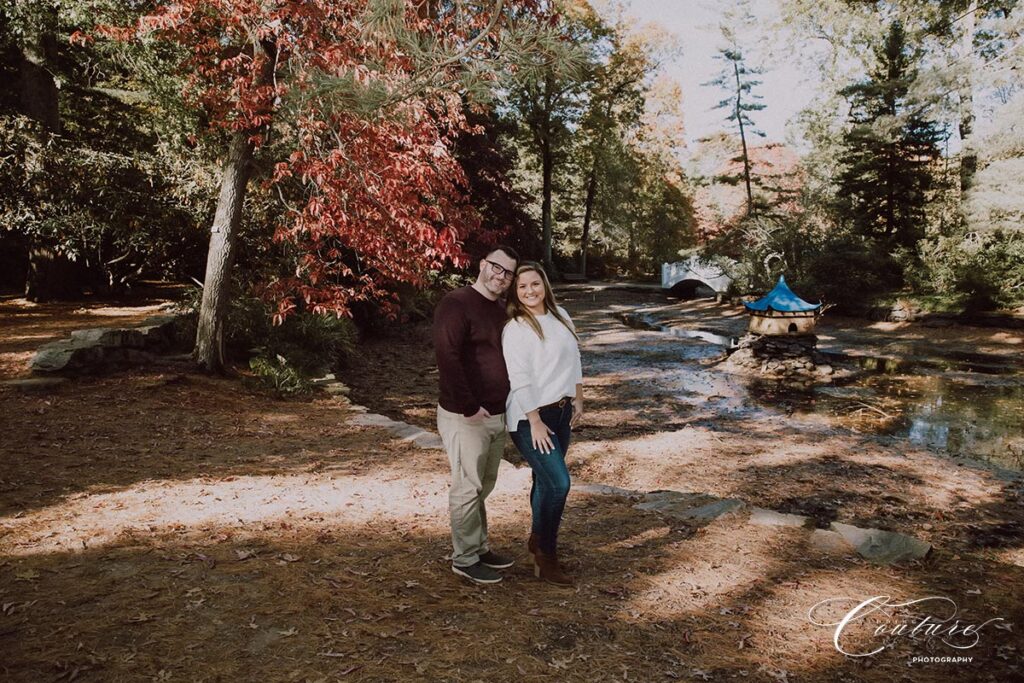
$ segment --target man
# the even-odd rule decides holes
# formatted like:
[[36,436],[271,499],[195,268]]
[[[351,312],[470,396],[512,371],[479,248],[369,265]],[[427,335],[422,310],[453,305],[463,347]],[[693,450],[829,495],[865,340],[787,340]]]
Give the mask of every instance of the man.
[[506,318],[503,296],[510,286],[518,260],[518,254],[508,246],[498,246],[479,261],[479,275],[472,285],[452,291],[442,298],[434,314],[433,339],[439,372],[440,394],[437,419],[439,432],[448,454],[452,475],[449,499],[453,549],[452,572],[481,584],[498,583],[503,577],[495,570],[510,567],[514,562],[492,551],[488,544],[485,499],[494,488],[505,442],[504,410],[510,386],[501,346],[501,334]]

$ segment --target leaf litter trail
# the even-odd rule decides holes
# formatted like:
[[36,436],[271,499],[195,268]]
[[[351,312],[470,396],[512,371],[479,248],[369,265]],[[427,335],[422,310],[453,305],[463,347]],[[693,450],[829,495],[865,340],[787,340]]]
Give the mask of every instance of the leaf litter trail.
[[[526,557],[528,471],[504,465],[489,507],[493,545],[517,557],[504,582],[488,589],[465,584],[449,571],[445,455],[397,441],[379,429],[349,426],[346,406],[328,399],[280,402],[248,394],[234,381],[209,379],[172,363],[104,378],[76,380],[44,395],[1,391],[4,442],[0,486],[0,672],[9,680],[590,680],[939,681],[954,673],[966,680],[1006,680],[1020,660],[1014,631],[986,630],[970,665],[906,666],[922,647],[898,639],[893,650],[870,658],[845,660],[831,645],[831,630],[809,624],[806,610],[822,599],[845,596],[949,594],[976,622],[998,615],[1019,626],[1020,540],[979,544],[987,519],[1002,514],[1012,489],[981,473],[957,469],[950,473],[928,454],[895,453],[825,424],[807,435],[739,415],[716,424],[658,384],[686,354],[654,334],[625,329],[607,316],[612,306],[633,304],[636,294],[568,295],[566,303],[584,331],[590,414],[572,455],[576,478],[639,489],[668,488],[735,495],[768,507],[807,499],[844,521],[892,517],[890,528],[920,531],[924,519],[940,552],[927,562],[885,569],[811,550],[802,529],[752,527],[733,517],[699,529],[635,510],[627,498],[571,493],[564,530],[565,557],[580,583],[570,592],[534,581]],[[436,378],[421,327],[367,346],[349,374],[357,401],[394,417],[432,428]],[[875,644],[869,633],[857,633],[849,644]],[[644,372],[621,358],[640,353]]]

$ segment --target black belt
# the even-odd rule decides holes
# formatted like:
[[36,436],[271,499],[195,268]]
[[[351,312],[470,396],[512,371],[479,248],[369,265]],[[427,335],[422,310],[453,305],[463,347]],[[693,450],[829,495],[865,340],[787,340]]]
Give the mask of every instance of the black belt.
[[566,396],[555,402],[547,405],[541,406],[537,410],[541,410],[549,408],[563,408],[566,404],[570,403],[573,399],[572,397]]

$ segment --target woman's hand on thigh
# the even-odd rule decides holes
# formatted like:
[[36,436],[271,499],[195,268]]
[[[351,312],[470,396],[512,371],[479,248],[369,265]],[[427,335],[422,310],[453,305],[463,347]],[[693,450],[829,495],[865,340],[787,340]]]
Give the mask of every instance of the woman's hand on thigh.
[[531,417],[529,421],[531,430],[531,442],[534,448],[542,453],[546,454],[552,451],[554,447],[553,443],[550,438],[553,433],[551,429],[538,417]]

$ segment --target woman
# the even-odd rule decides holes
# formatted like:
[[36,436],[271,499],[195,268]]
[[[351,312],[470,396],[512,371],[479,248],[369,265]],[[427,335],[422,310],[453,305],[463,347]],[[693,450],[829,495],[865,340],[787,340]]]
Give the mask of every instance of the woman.
[[557,559],[557,534],[570,485],[565,459],[571,436],[571,431],[582,415],[582,374],[577,335],[573,324],[565,310],[557,306],[547,276],[539,264],[525,261],[516,269],[508,309],[510,319],[503,330],[502,345],[510,382],[510,392],[506,406],[506,423],[513,441],[533,470],[533,485],[531,490],[532,530],[528,546],[534,557],[535,575],[556,585],[571,586],[573,581],[562,570]]

